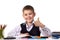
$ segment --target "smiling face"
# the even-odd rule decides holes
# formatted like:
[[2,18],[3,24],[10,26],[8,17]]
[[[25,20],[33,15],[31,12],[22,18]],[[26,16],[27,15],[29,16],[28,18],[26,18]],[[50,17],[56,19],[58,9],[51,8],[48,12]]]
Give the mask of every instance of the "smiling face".
[[23,15],[23,16],[27,23],[31,23],[34,19],[35,13],[31,10],[24,10]]

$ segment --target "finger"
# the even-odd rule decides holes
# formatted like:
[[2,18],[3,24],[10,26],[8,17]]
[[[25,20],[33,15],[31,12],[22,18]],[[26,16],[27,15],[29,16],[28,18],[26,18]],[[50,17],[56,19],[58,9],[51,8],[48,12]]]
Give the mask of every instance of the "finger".
[[38,16],[37,21],[39,21],[39,17]]
[[38,26],[38,23],[36,22],[33,23],[35,24],[33,25]]

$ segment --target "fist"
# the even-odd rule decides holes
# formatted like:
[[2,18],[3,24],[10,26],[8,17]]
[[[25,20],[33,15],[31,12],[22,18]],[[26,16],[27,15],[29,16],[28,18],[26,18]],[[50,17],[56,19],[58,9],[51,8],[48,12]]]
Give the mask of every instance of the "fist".
[[43,25],[39,20],[39,17],[36,21],[34,21],[35,26],[43,28],[44,27],[44,23]]

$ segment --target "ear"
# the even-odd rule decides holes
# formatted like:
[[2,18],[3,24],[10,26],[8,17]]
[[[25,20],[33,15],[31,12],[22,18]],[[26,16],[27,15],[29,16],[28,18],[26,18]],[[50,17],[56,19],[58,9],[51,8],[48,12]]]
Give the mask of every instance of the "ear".
[[36,14],[34,11],[34,18]]

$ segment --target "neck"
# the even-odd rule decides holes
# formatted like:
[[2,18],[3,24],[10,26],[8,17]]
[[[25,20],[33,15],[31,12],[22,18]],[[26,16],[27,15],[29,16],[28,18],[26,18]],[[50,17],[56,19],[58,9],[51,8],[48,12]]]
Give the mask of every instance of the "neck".
[[31,22],[27,22],[25,23],[29,26],[32,25],[33,20]]
[[29,26],[33,23],[31,22],[27,23],[27,25]]

